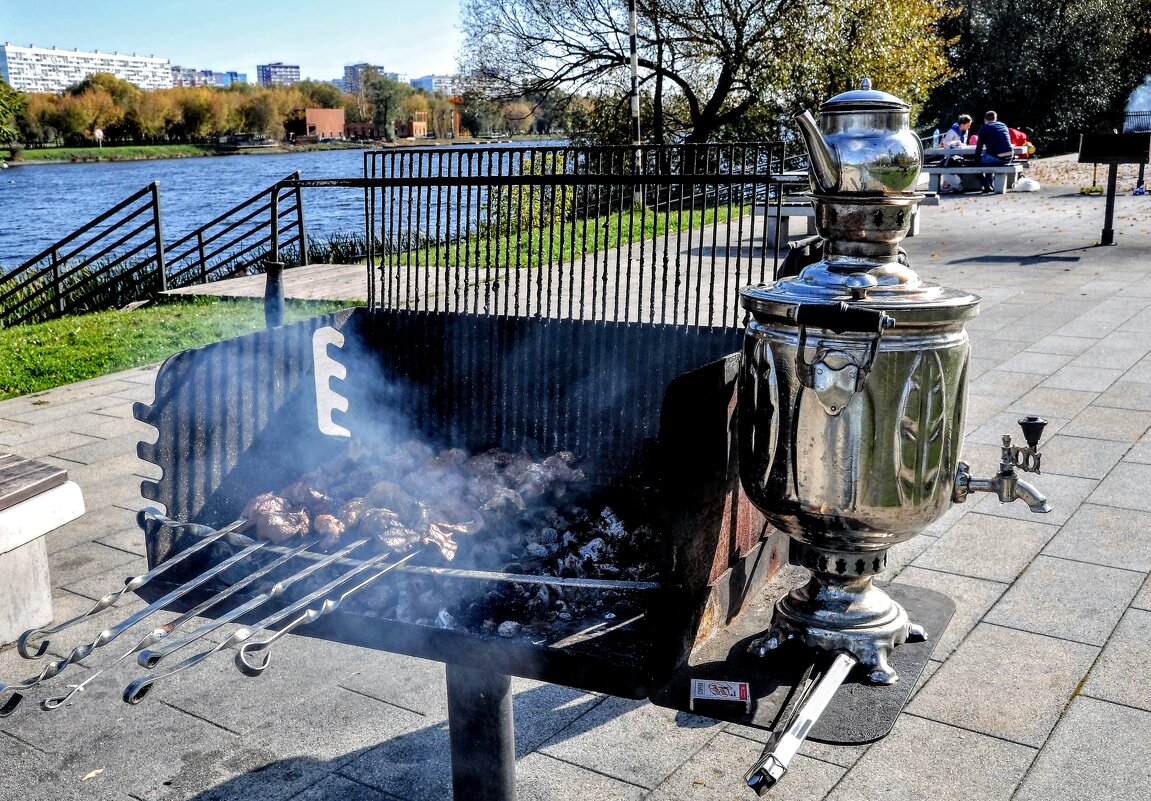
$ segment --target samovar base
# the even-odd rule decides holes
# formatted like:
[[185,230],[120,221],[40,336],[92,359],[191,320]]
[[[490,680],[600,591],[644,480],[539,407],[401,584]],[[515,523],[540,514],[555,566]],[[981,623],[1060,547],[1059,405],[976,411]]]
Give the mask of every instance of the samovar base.
[[770,628],[749,645],[749,652],[762,656],[791,640],[822,651],[851,653],[868,672],[868,680],[874,684],[892,685],[900,679],[889,661],[892,650],[906,642],[926,640],[926,632],[921,626],[911,623],[904,608],[873,584],[870,576],[845,580],[815,574],[808,583],[791,591],[776,603]]

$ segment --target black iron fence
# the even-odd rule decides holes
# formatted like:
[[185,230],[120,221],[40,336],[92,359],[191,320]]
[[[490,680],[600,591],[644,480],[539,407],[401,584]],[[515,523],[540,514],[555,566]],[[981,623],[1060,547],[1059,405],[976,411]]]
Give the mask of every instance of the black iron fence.
[[[278,182],[166,246],[168,269],[168,287],[175,288],[261,271],[263,263],[268,260],[278,261],[289,255],[293,264],[308,264],[308,256],[305,244],[304,206],[299,188],[286,188],[283,182]],[[286,177],[285,182],[298,180],[301,175],[298,171]]]
[[69,313],[124,305],[160,291],[262,271],[264,261],[309,262],[301,189],[324,187],[356,187],[364,192],[363,227],[366,293],[369,304],[387,308],[705,326],[739,325],[738,287],[772,278],[777,261],[774,233],[782,216],[766,213],[796,178],[783,174],[784,148],[778,142],[692,146],[404,148],[364,153],[364,177],[304,180],[296,172],[169,245],[162,247],[158,186],[153,184],[0,279],[0,324],[11,325]]
[[386,308],[711,326],[738,325],[737,291],[741,285],[770,279],[775,265],[776,249],[765,247],[766,223],[765,207],[780,200],[784,151],[779,143],[688,146],[398,149],[365,153],[364,180],[288,181],[288,187],[363,186],[370,304]]

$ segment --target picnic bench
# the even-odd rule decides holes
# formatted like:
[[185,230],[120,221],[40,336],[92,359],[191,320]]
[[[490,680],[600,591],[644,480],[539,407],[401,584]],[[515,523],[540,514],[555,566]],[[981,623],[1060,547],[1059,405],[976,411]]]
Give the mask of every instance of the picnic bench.
[[961,175],[990,173],[993,177],[993,185],[997,193],[1004,194],[1008,188],[1012,188],[1022,172],[1022,167],[1018,162],[1004,165],[958,165],[946,166],[938,165],[926,166],[922,168],[922,173],[929,177],[929,191],[939,193],[941,175],[948,174]]
[[7,453],[0,453],[0,645],[15,641],[23,631],[50,623],[53,619],[51,586],[49,576],[46,542],[47,533],[84,514],[84,504],[80,487],[68,479],[66,470]]

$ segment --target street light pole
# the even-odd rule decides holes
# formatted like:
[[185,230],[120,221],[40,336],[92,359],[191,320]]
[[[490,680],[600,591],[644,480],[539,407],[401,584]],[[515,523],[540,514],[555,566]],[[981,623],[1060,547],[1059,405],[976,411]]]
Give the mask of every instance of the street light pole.
[[636,0],[629,0],[629,22],[631,90],[632,137],[634,148],[634,171],[637,180],[633,194],[633,206],[639,206],[643,204],[642,190],[638,178],[643,166],[643,161],[641,149],[640,110],[638,75],[638,31],[636,5]]

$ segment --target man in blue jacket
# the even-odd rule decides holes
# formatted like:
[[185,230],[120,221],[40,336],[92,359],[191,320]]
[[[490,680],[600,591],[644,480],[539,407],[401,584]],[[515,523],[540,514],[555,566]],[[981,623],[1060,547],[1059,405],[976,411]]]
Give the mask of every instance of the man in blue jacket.
[[[985,121],[978,133],[975,155],[976,162],[983,165],[1005,165],[1012,162],[1014,154],[1008,127],[998,120],[996,111],[988,111],[985,115]],[[984,194],[993,192],[993,176],[990,172],[981,174],[982,190]]]

